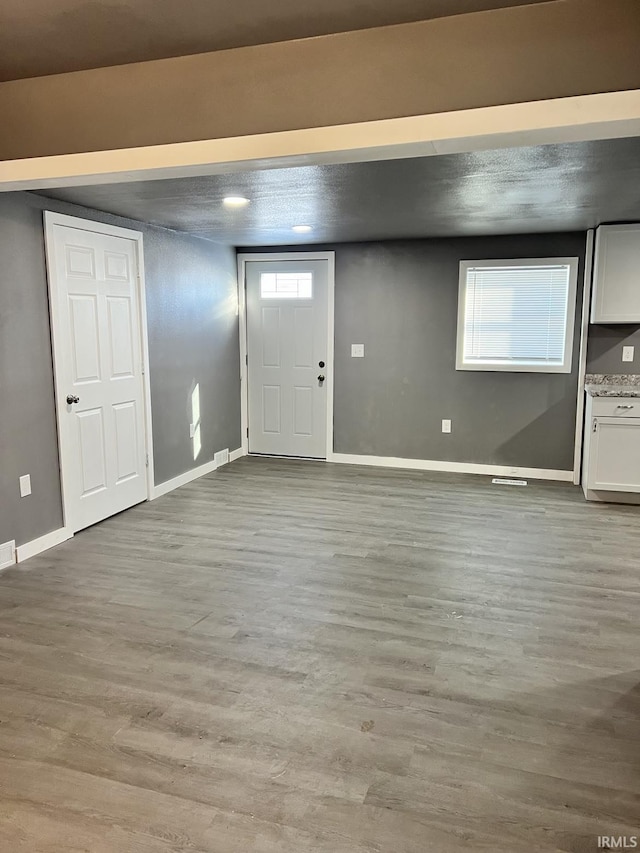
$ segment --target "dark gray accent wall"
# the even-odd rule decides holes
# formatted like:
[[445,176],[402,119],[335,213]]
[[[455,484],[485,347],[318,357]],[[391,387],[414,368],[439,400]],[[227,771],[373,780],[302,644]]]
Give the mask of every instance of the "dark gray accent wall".
[[[580,257],[578,299],[581,304],[586,234],[580,233],[366,243],[316,247],[336,251],[334,448],[342,453],[568,470],[573,468],[579,338],[580,310],[576,311],[573,368],[572,374],[469,372],[455,370],[459,260],[575,256]],[[365,359],[351,359],[350,344],[365,343]],[[452,434],[441,434],[441,419],[452,418]]]
[[[588,333],[587,358],[587,372],[601,374],[635,374],[640,372],[640,325],[590,325]],[[622,362],[622,348],[627,344],[635,347],[635,357],[633,362]]]
[[[240,447],[240,401],[236,266],[234,250],[201,239],[26,193],[0,195],[0,543],[14,538],[19,545],[61,527],[62,519],[42,213],[46,209],[143,231],[144,239],[155,472],[157,484],[211,460],[216,450]],[[191,419],[191,394],[196,383],[200,389],[202,450],[194,460],[189,430]],[[33,493],[28,498],[19,497],[18,476],[31,473]]]

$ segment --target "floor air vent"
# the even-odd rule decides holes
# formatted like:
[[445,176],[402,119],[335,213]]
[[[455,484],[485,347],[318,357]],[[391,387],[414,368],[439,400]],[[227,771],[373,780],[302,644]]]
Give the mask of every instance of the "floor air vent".
[[514,479],[500,478],[492,478],[492,484],[504,485],[521,486],[527,486],[528,482],[525,480]]

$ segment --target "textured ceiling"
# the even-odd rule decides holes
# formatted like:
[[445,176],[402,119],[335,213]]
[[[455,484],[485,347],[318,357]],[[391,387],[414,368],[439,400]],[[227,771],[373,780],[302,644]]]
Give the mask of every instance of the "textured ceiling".
[[302,3],[282,0],[0,0],[0,80],[16,79],[197,53],[421,20],[476,11],[550,1],[546,0],[306,0]]
[[[227,175],[50,190],[44,194],[108,212],[185,231],[235,246],[274,245],[438,236],[502,234],[585,229],[607,221],[640,220],[640,138],[635,138],[512,149],[379,162],[292,168]],[[227,210],[221,203],[226,195],[245,195],[252,202],[243,210]],[[296,235],[290,229],[297,224],[313,225],[311,234]]]

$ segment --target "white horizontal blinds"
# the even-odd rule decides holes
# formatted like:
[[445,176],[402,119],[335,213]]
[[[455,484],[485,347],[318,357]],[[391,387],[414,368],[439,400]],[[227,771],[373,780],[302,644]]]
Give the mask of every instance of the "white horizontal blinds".
[[566,264],[548,265],[470,267],[467,271],[466,286],[463,360],[468,363],[512,363],[562,365],[564,361],[570,279],[570,266]]
[[282,272],[266,273],[262,272],[260,278],[261,298],[312,298],[312,272]]

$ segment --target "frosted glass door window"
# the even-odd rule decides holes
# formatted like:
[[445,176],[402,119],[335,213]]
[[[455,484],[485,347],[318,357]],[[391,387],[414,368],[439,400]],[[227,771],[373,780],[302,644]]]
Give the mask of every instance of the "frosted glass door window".
[[260,278],[260,294],[262,299],[274,298],[279,299],[311,299],[313,295],[313,272],[262,272]]

